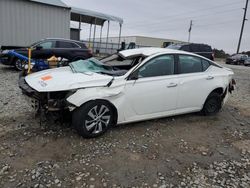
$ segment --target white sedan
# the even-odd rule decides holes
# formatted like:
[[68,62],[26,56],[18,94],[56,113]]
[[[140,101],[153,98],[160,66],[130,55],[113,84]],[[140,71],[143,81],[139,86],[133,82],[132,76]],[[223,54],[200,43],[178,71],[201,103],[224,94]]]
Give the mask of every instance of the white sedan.
[[206,115],[214,114],[218,112],[226,100],[229,92],[233,90],[234,81],[232,78],[233,74],[232,70],[221,66],[210,60],[195,54],[182,51],[160,48],[141,48],[122,51],[109,57],[99,60],[93,58],[86,60],[82,60],[71,63],[70,66],[52,69],[34,73],[19,80],[19,85],[23,92],[34,100],[40,110],[48,111],[60,111],[64,110],[69,111],[72,115],[72,124],[81,136],[90,138],[102,135],[112,125],[121,124],[188,113],[201,111]]

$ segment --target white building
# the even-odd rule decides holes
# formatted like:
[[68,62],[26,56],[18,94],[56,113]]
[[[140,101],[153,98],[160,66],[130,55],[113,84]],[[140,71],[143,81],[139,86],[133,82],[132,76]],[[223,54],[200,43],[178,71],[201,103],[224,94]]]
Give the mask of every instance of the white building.
[[[84,9],[77,7],[70,7],[64,3],[60,0],[0,0],[0,47],[2,46],[10,47],[27,46],[34,42],[35,42],[44,38],[64,38],[69,39],[80,40],[81,23],[85,23],[90,25],[89,33],[91,37],[91,32],[97,36],[96,29],[97,25],[102,28],[105,23],[109,24],[111,21],[119,24],[120,28],[119,33],[121,32],[121,28],[123,23],[123,19],[118,17],[94,11]],[[76,28],[70,28],[70,22],[76,22],[79,26]],[[84,6],[84,1],[82,3]]]
[[[157,38],[153,37],[139,36],[121,36],[121,42],[125,42],[127,46],[130,43],[135,43],[136,45],[143,46],[159,47],[163,47],[164,42],[165,43],[169,44],[170,43],[179,43],[184,41],[172,40],[174,39]],[[108,43],[118,43],[119,41],[119,37],[109,37],[108,39]],[[102,42],[106,42],[106,38],[102,38],[101,40]],[[94,41],[99,42],[100,40],[100,38],[96,38],[96,40]]]

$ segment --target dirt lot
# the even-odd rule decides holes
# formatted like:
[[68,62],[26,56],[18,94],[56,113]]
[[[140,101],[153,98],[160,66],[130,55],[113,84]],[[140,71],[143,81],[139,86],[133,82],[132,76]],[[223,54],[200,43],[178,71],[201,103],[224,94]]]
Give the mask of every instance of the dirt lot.
[[69,127],[54,122],[48,126],[39,126],[39,119],[34,118],[34,114],[21,93],[17,85],[18,73],[0,64],[0,187],[92,187],[203,187],[250,187],[250,67],[236,66],[229,66],[234,70],[238,88],[218,115],[211,117],[205,117],[198,114],[191,114],[119,126],[113,128],[103,136],[97,139],[84,139],[79,136]]

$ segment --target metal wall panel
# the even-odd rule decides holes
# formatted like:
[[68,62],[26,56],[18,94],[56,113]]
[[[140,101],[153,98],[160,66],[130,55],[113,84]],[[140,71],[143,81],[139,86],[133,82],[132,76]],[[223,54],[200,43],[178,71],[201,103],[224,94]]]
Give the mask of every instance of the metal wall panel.
[[37,3],[25,0],[0,0],[0,46],[26,46],[34,42],[44,38],[70,38],[70,9]]

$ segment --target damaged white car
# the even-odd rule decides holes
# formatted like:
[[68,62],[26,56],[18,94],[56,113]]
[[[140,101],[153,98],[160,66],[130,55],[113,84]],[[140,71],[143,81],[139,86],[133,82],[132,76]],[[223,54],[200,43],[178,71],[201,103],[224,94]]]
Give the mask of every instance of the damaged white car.
[[141,48],[139,49],[125,50],[106,58],[99,60],[93,58],[86,60],[82,60],[71,63],[70,66],[52,69],[34,73],[19,80],[19,85],[24,94],[34,99],[39,109],[47,112],[67,110],[72,113],[72,124],[81,136],[89,138],[99,136],[105,132],[112,125],[121,124],[187,113],[201,111],[206,115],[216,114],[219,111],[226,100],[228,95],[234,88],[235,81],[232,78],[233,74],[232,70],[221,66],[210,60],[195,54],[182,51],[160,48]]

